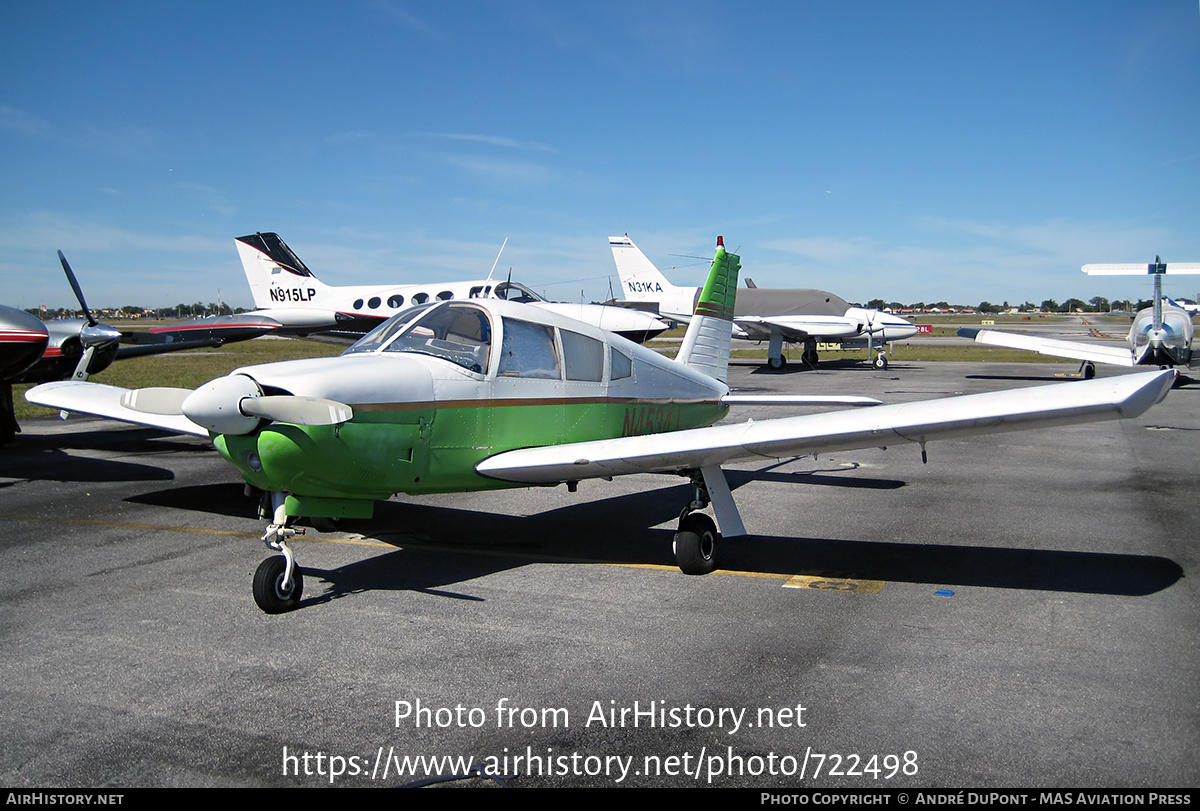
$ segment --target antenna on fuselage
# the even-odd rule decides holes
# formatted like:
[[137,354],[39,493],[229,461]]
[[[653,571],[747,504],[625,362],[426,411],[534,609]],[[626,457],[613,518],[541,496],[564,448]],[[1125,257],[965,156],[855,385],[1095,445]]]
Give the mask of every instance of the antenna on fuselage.
[[501,256],[509,238],[506,237],[488,274],[486,281],[490,281]]

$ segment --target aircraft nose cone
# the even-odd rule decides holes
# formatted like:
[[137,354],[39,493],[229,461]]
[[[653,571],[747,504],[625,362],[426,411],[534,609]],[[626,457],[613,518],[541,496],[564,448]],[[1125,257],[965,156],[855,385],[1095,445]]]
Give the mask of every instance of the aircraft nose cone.
[[243,398],[261,397],[262,391],[254,380],[244,375],[229,375],[209,382],[198,388],[183,401],[181,408],[184,415],[193,422],[215,433],[238,435],[251,433],[259,424],[259,418],[243,414],[239,406]]

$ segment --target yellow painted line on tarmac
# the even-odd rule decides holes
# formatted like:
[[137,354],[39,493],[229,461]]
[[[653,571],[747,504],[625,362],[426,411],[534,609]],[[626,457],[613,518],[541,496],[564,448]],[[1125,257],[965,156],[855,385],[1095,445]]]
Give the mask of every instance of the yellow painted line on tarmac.
[[[734,571],[717,569],[710,574],[783,580],[782,588],[806,589],[874,594],[881,593],[887,581],[802,575],[789,575],[781,573],[745,571]],[[607,565],[631,568],[678,572],[678,567],[669,565],[649,564],[608,563]]]
[[794,575],[784,584],[784,588],[806,589],[876,594],[881,592],[887,581],[802,575]]

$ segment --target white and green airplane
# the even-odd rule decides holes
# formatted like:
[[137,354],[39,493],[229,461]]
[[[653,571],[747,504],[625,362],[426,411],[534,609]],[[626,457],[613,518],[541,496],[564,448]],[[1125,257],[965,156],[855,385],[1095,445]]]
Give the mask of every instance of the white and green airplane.
[[715,258],[677,358],[673,360],[606,331],[532,306],[496,299],[450,300],[414,308],[393,316],[340,356],[244,367],[195,389],[124,389],[91,383],[61,382],[34,387],[26,395],[29,402],[207,437],[248,484],[264,492],[271,520],[263,539],[277,554],[264,560],[254,576],[253,595],[264,612],[276,613],[296,608],[302,593],[302,575],[289,544],[295,518],[371,517],[374,503],[398,493],[425,494],[566,483],[572,491],[580,480],[648,472],[690,475],[695,493],[682,508],[674,545],[678,566],[689,575],[713,571],[721,538],[747,534],[721,467],[728,462],[867,448],[1002,431],[1137,416],[1166,395],[1175,375],[1166,371],[919,402],[717,425],[732,405],[762,403],[874,404],[868,397],[738,396],[725,384],[739,261],[718,240]]

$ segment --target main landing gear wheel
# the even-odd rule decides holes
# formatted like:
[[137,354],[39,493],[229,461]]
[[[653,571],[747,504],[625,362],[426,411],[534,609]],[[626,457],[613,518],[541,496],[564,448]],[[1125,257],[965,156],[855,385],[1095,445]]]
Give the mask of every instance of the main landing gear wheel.
[[716,567],[716,552],[721,537],[714,522],[706,514],[695,512],[687,515],[681,519],[678,531],[675,533],[673,546],[678,565],[683,573],[691,575],[703,575],[712,572]]
[[296,609],[301,597],[303,588],[303,580],[300,568],[296,566],[293,570],[292,582],[287,590],[283,590],[283,581],[287,565],[286,558],[280,554],[266,559],[260,564],[255,573],[253,583],[253,595],[256,603],[263,612],[270,614],[277,614]]
[[873,364],[875,369],[882,370],[886,370],[888,367],[888,361],[885,355],[881,353],[875,357]]
[[785,367],[787,363],[787,358],[781,355],[777,357],[768,357],[768,365],[771,370],[779,370]]

